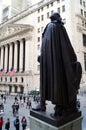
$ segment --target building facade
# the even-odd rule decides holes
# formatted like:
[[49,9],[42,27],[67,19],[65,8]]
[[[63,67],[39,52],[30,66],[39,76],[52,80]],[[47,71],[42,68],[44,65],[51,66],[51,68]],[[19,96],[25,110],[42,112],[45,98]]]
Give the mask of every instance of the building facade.
[[[45,27],[50,20],[49,18],[52,13],[55,12],[59,12],[61,16],[65,26],[74,49],[76,53],[78,59],[81,63],[83,71],[82,76],[82,78],[80,86],[85,89],[86,79],[86,0],[75,0],[77,1],[71,0],[43,0],[38,3],[34,5],[31,5],[29,8],[13,17],[8,20],[0,25],[0,68],[4,69],[4,73],[0,78],[0,88],[1,92],[18,93],[16,92],[26,93],[30,91],[31,90],[38,90],[40,85],[39,86],[40,65],[37,61],[38,54],[39,56],[40,54],[40,50],[42,37],[42,33]],[[9,76],[9,72],[12,67],[14,70],[14,72],[13,76]]]
[[[5,0],[1,0],[1,5],[2,7],[1,8],[2,8],[2,22],[4,22],[6,21],[17,14],[28,8],[29,5],[28,5],[28,0],[9,0],[9,2]],[[30,3],[29,4],[30,4]]]

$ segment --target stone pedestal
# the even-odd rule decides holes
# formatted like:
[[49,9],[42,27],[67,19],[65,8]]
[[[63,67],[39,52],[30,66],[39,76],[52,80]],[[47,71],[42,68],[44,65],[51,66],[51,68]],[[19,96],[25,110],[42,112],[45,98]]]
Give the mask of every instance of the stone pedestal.
[[[70,116],[71,120],[68,121],[68,119],[64,119],[63,121],[63,119],[60,121],[56,121],[56,119],[54,119],[47,117],[47,114],[46,113],[42,113],[42,117],[46,117],[44,118],[40,118],[41,114],[38,114],[40,112],[36,112],[36,115],[34,111],[31,111],[30,114],[29,119],[30,117],[30,130],[82,130],[82,116],[79,116],[80,112],[77,117],[75,116],[76,114],[72,116]],[[74,120],[73,117],[76,117]],[[38,115],[38,117],[36,116]]]

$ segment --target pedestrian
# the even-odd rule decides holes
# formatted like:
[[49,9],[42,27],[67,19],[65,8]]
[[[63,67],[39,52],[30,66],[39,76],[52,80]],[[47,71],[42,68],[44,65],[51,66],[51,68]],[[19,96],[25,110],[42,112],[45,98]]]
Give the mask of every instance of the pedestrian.
[[22,130],[25,130],[27,125],[27,121],[25,117],[26,116],[23,116],[21,121],[22,125]]
[[28,101],[29,110],[31,108],[32,104],[31,105],[31,100]]
[[13,112],[14,117],[16,113],[16,109],[15,102],[12,106]]
[[24,94],[23,98],[24,104],[26,99],[26,98]]
[[4,96],[3,99],[4,103],[6,103],[6,96]]
[[0,130],[2,130],[3,122],[3,117],[0,117]]
[[3,101],[3,94],[1,94],[1,98]]
[[5,129],[8,130],[9,130],[10,126],[10,120],[11,119],[7,118],[7,121],[5,125]]
[[19,130],[20,126],[20,123],[18,115],[14,121],[14,125],[16,129],[17,130]]
[[19,103],[17,101],[15,105],[16,110],[16,114],[18,114],[19,107]]

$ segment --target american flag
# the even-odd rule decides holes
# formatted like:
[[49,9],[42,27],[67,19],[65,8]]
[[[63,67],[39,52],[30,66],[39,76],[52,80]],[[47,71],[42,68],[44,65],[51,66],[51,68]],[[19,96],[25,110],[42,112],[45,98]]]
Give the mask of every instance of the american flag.
[[0,76],[2,77],[4,73],[4,69],[0,69]]
[[13,76],[15,72],[13,68],[12,67],[8,73],[9,76]]

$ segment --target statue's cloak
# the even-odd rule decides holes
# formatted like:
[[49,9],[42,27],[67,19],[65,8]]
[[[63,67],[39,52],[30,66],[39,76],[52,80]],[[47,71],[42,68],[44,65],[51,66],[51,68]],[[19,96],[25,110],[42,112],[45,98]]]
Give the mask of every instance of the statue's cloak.
[[43,100],[50,100],[54,104],[63,105],[61,104],[67,105],[72,103],[76,100],[76,96],[77,88],[75,84],[74,85],[75,77],[75,73],[73,65],[77,60],[77,58],[73,48],[71,44],[65,28],[62,23],[60,23],[57,21],[53,21],[47,25],[45,29],[43,34],[41,51],[40,60],[40,93]]

